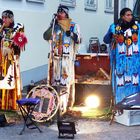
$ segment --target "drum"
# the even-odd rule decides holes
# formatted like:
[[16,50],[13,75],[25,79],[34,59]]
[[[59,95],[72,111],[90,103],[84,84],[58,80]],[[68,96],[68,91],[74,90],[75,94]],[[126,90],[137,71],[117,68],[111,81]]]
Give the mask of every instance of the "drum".
[[40,103],[36,106],[32,114],[33,116],[33,120],[39,122],[43,122],[48,121],[57,113],[59,106],[59,96],[55,89],[52,87],[48,85],[39,85],[30,90],[27,96],[27,98],[38,98],[40,99]]

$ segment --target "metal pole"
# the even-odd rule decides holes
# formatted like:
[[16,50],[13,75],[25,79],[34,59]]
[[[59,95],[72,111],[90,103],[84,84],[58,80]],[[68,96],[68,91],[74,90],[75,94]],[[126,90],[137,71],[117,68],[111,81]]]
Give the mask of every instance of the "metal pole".
[[114,23],[117,23],[118,19],[119,6],[119,0],[114,0]]
[[[56,14],[54,14],[52,28],[51,37],[52,35],[52,39],[53,40],[49,41],[50,45],[50,51],[49,56],[48,69],[47,83],[47,84],[51,85],[49,84],[52,84],[52,82],[54,79],[53,80],[54,76],[53,78],[54,73],[53,75],[54,70],[53,72],[51,68],[53,67],[53,62],[54,64],[53,60],[54,62],[53,56],[54,58],[53,54],[53,50],[54,36],[54,31],[56,19]],[[51,74],[52,71],[52,76]]]
[[[112,65],[111,68],[112,66],[111,71],[111,84],[115,84],[113,85],[112,86],[112,90],[113,90],[111,99],[110,110],[114,110],[113,109],[116,103],[116,99],[115,101],[116,97],[115,98],[116,94],[116,83],[115,76],[114,77],[113,79],[112,77],[113,73],[115,75],[115,73],[114,73],[116,65],[116,48],[114,48],[115,50],[114,49],[115,53],[113,57],[113,61],[111,65]],[[119,0],[114,0],[114,23],[115,25],[118,21],[118,17],[119,7]],[[114,111],[111,119],[110,124],[111,125],[112,124],[114,117]],[[115,45],[114,42],[115,44],[114,40],[112,45]]]

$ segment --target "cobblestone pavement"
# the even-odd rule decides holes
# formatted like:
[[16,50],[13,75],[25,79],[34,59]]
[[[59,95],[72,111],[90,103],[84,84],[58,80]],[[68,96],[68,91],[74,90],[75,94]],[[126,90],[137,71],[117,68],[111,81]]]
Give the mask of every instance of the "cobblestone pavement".
[[[75,136],[75,140],[140,140],[140,126],[134,126],[128,127],[114,122],[112,125],[111,124],[110,126],[108,121],[98,121],[87,119],[80,119],[82,120],[78,120],[74,123],[76,124],[77,133]],[[26,129],[23,135],[19,135],[19,131],[20,132],[22,128],[22,124],[16,124],[12,126],[8,126],[6,127],[0,128],[0,140],[57,140],[58,138],[58,131],[56,123],[53,124],[49,126],[49,127],[45,125],[41,125],[40,128],[42,129],[43,133],[39,133],[38,130],[32,130]]]

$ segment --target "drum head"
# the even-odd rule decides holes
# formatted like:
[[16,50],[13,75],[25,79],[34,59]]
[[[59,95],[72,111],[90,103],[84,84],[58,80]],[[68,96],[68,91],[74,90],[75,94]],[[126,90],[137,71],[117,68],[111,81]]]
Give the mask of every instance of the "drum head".
[[33,120],[39,122],[44,122],[49,120],[56,114],[59,107],[59,98],[58,94],[54,88],[48,85],[39,85],[35,87],[31,90],[30,91],[27,96],[27,98],[38,98],[40,99],[40,103],[36,106],[32,114],[33,116]]

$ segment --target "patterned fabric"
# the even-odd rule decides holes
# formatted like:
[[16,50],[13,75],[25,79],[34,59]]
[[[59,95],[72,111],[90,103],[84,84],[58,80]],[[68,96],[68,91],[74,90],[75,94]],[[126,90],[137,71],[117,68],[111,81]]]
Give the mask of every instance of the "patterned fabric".
[[[55,87],[57,91],[61,96],[60,97],[60,102],[59,106],[61,113],[64,112],[62,113],[66,112],[67,108],[73,106],[74,100],[75,100],[74,97],[75,92],[73,86],[74,88],[75,80],[75,75],[74,71],[75,57],[78,47],[77,45],[81,42],[79,26],[73,22],[72,21],[71,19],[67,18],[65,19],[56,21],[54,19],[53,21],[48,29],[44,32],[43,37],[45,40],[50,41],[50,48],[51,52],[49,57],[48,70],[48,84]],[[54,22],[55,21],[55,25],[53,24]]]
[[20,77],[19,62],[19,58],[21,50],[19,46],[18,45],[14,43],[13,39],[17,33],[23,33],[24,31],[23,25],[19,23],[17,24],[13,24],[8,28],[3,28],[1,33],[2,37],[1,39],[0,58],[0,90],[1,88],[0,97],[0,109],[8,110],[12,109],[13,110],[17,109],[16,100],[20,99],[21,97],[21,86]]
[[[121,101],[127,96],[131,95],[140,91],[140,46],[139,33],[140,35],[139,25],[137,24],[135,24],[130,28],[124,31],[121,27],[120,25],[116,25],[112,24],[109,29],[108,33],[105,35],[104,40],[105,43],[110,43],[111,47],[110,60],[111,60],[112,82],[113,90],[115,97],[116,103],[120,102]],[[115,36],[114,38],[112,37]]]
[[[53,59],[53,72],[51,84],[53,85],[57,85],[68,86],[68,88],[70,84],[74,83],[74,65],[76,49],[76,45],[74,41],[71,36],[67,36],[65,31],[62,29],[60,25],[55,25],[54,33],[53,38],[54,36],[53,49],[54,54]],[[73,22],[71,22],[70,31],[71,33],[75,33],[79,38],[79,31],[77,25]]]

